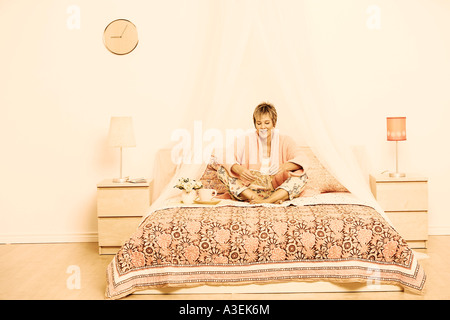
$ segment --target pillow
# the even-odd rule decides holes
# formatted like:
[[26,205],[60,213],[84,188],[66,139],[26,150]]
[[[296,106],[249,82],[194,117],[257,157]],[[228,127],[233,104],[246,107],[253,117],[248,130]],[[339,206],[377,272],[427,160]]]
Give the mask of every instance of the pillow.
[[218,179],[217,174],[218,164],[216,158],[212,156],[210,161],[205,170],[205,171],[200,179],[205,189],[215,189],[217,192],[217,194],[224,194],[228,192],[226,186]]
[[[338,192],[349,192],[322,164],[314,154],[310,147],[300,147],[300,148],[307,159],[309,167],[307,171],[308,181],[304,191],[302,192],[301,196],[312,196],[323,193]],[[205,170],[200,180],[205,188],[210,189],[215,189],[218,194],[224,194],[228,192],[226,186],[217,178],[217,170],[219,165],[216,158],[212,156],[210,161]]]
[[306,172],[308,176],[308,181],[305,189],[301,196],[311,196],[316,195],[321,193],[338,192],[349,192],[329,171],[325,168],[312,151],[310,147],[301,147],[302,152],[307,158],[309,163],[309,167]]

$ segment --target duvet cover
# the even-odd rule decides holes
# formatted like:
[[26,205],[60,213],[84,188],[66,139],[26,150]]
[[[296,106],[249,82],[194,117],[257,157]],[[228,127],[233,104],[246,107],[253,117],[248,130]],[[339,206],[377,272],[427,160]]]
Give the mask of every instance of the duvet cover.
[[426,277],[413,252],[398,232],[372,207],[353,198],[351,194],[337,193],[295,199],[279,205],[254,205],[225,199],[216,205],[183,205],[174,200],[143,218],[135,233],[126,241],[108,266],[106,296],[112,299],[121,298],[139,290],[169,287],[190,287],[202,285],[235,285],[295,281],[365,282],[371,281],[382,284],[396,284],[409,291],[419,292],[423,289]]

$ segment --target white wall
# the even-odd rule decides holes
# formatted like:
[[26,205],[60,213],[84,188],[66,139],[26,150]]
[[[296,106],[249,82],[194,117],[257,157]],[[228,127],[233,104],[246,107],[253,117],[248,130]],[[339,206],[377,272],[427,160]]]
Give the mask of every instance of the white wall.
[[[369,170],[378,173],[388,170],[395,170],[395,143],[386,141],[386,116],[407,116],[407,141],[399,142],[399,170],[421,174],[429,178],[429,230],[431,234],[450,234],[450,221],[446,201],[450,189],[447,184],[450,177],[448,141],[450,137],[450,130],[446,122],[450,117],[450,39],[444,34],[449,27],[450,2],[443,1],[361,1],[350,10],[344,6],[334,6],[327,11],[316,5],[310,8],[322,18],[312,20],[315,32],[312,38],[316,44],[315,53],[321,69],[324,86],[333,98],[336,108],[329,110],[328,117],[331,127],[340,124],[341,138],[346,139],[352,144],[365,147]],[[360,26],[365,23],[370,14],[362,15],[357,14],[365,11],[370,5],[377,4],[380,11],[380,29],[371,30]]]
[[[198,92],[199,78],[210,70],[211,66],[204,63],[208,48],[205,43],[216,41],[213,30],[199,29],[215,18],[207,14],[216,1],[199,1],[201,7],[195,8],[190,1],[177,0],[165,1],[51,1],[0,1],[0,29],[2,33],[0,68],[0,136],[1,141],[0,242],[45,241],[88,241],[96,239],[96,184],[103,179],[117,176],[119,165],[118,150],[107,147],[106,140],[110,116],[128,115],[133,117],[137,147],[124,150],[124,174],[136,177],[152,175],[154,153],[166,143],[177,124],[177,119],[190,112],[183,107],[188,99],[202,103],[203,95],[193,96],[193,92]],[[394,169],[394,145],[385,139],[385,116],[407,115],[407,141],[400,143],[400,166],[403,171],[420,173],[429,177],[430,234],[450,234],[450,217],[445,199],[448,191],[450,154],[446,147],[450,132],[445,122],[449,118],[450,56],[450,39],[445,31],[450,29],[450,3],[443,1],[361,1],[308,1],[314,54],[325,94],[335,102],[326,114],[330,129],[337,136],[360,148],[368,161],[367,169],[376,172]],[[262,100],[270,100],[280,107],[283,101],[277,84],[263,79],[270,79],[271,70],[264,68],[264,54],[258,54],[262,48],[257,35],[253,34],[239,79],[240,91],[235,101],[250,110]],[[103,29],[111,21],[120,17],[129,18],[137,25],[140,39],[137,49],[129,55],[120,57],[108,53],[102,42]],[[369,15],[365,10],[374,3],[380,8],[381,29],[371,30],[365,26]],[[71,4],[80,7],[80,29],[70,30],[66,24],[71,15],[66,10]],[[296,128],[281,111],[279,126],[290,133]],[[234,128],[236,115],[225,120]],[[243,117],[237,125],[246,125]]]

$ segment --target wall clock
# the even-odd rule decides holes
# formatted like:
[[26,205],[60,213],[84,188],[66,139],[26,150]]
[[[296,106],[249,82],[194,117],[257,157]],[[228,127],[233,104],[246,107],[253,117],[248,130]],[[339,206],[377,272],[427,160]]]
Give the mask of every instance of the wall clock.
[[136,47],[138,43],[138,35],[136,26],[128,20],[124,19],[118,19],[113,21],[108,24],[104,31],[103,38],[104,44],[107,49],[111,52],[118,55],[125,55],[133,51]]

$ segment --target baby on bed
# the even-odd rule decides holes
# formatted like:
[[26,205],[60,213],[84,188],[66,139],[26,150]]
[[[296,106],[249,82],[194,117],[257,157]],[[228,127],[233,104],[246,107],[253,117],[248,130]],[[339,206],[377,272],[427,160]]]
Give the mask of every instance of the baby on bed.
[[[261,103],[254,109],[253,120],[256,130],[247,134],[236,141],[232,153],[231,161],[223,161],[217,171],[218,178],[226,187],[232,198],[242,201],[248,201],[252,203],[281,203],[286,200],[291,200],[299,196],[304,189],[308,178],[306,172],[306,159],[291,137],[280,135],[276,128],[277,114],[275,107],[268,103]],[[229,148],[226,152],[230,152]]]

